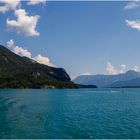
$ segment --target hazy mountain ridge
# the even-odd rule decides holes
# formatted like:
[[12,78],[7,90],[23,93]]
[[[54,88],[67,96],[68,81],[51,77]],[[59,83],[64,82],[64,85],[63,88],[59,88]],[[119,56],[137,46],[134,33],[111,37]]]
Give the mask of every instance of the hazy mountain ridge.
[[108,86],[110,87],[140,87],[140,78],[135,78],[137,79],[126,80],[128,81],[121,81],[115,82],[112,84]]
[[136,87],[140,86],[140,72],[132,71],[134,70],[130,70],[125,73],[120,74],[116,75],[89,75],[85,76],[87,75],[82,76],[84,75],[79,76],[75,79],[73,81],[74,83],[83,84],[94,84],[98,86],[99,87],[129,87],[129,86],[133,87],[137,86]]

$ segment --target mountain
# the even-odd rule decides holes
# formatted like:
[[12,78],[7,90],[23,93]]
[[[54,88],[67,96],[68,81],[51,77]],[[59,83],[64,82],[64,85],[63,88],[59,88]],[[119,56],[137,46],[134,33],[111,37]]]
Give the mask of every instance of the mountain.
[[112,87],[116,87],[117,88],[118,87],[131,88],[131,87],[135,88],[140,87],[140,78],[138,78],[134,79],[125,81],[119,81],[114,83],[109,86]]
[[125,73],[116,75],[84,75],[78,76],[75,80],[74,78],[73,82],[79,84],[84,84],[88,85],[93,84],[97,85],[99,87],[123,87],[136,86],[140,86],[140,72],[132,71],[134,70],[130,70]]
[[77,85],[72,82],[69,76],[66,71],[62,68],[57,68],[51,67],[41,64],[40,64],[33,60],[28,58],[19,56],[12,52],[4,46],[0,45],[0,88],[55,88],[53,87],[60,88],[74,88],[78,87]]

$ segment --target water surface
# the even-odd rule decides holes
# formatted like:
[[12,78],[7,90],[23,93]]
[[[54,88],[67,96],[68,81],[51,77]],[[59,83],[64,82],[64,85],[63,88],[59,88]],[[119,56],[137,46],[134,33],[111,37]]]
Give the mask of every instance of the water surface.
[[125,139],[129,138],[131,139],[136,138],[140,139],[140,89],[76,89],[71,90],[67,89],[60,90],[54,89],[55,90],[39,89],[1,89],[0,92],[0,138],[39,138],[75,138],[86,139],[84,138],[100,139],[102,138],[107,139],[111,138],[114,139],[121,138]]

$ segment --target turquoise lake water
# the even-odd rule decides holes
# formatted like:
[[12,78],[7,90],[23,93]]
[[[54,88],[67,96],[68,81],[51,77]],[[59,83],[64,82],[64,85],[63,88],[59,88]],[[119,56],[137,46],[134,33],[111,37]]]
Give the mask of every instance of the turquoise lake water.
[[25,138],[54,138],[52,139],[59,138],[75,138],[86,139],[84,138],[101,139],[101,138],[108,139],[110,138],[115,139],[120,138],[127,139],[140,138],[140,89],[82,89],[62,90],[32,89],[5,89],[0,91],[0,138]]

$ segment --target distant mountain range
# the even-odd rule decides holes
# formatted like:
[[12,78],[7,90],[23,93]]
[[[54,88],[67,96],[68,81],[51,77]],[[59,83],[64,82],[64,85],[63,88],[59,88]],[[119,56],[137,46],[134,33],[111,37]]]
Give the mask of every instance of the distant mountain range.
[[83,75],[79,76],[73,80],[73,82],[79,84],[83,84],[87,85],[94,84],[98,86],[99,87],[114,87],[112,88],[119,87],[140,87],[140,72],[132,71],[134,70],[130,70],[125,73],[120,74],[116,75]]

